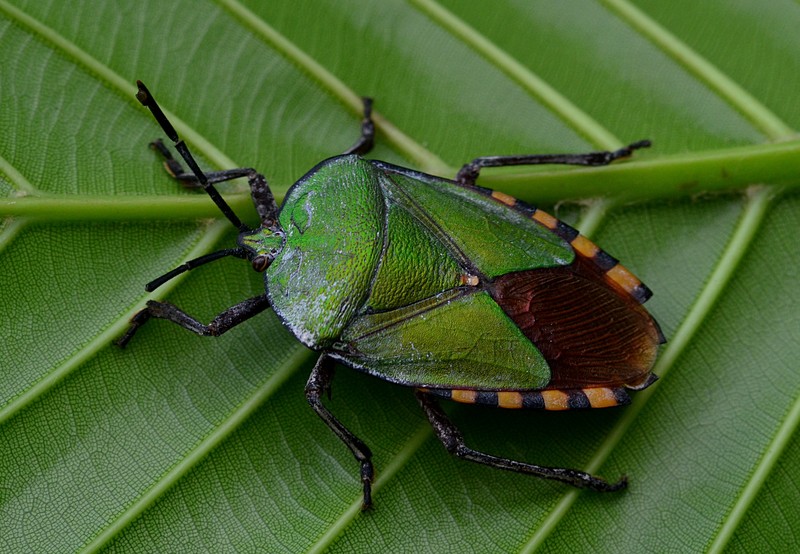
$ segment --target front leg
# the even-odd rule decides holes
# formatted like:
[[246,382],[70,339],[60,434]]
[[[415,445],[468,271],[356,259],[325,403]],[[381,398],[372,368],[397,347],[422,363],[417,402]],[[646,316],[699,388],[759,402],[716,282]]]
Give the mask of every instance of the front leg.
[[[253,201],[262,223],[276,220],[278,215],[278,206],[264,176],[252,168],[235,168],[205,173],[208,186],[240,178],[247,178]],[[151,147],[164,158],[164,166],[169,175],[188,188],[201,188],[203,187],[194,172],[187,172],[180,163],[172,155],[162,140],[158,139],[150,143]]]
[[374,469],[371,460],[372,454],[369,448],[337,419],[324,405],[321,398],[323,394],[329,393],[332,379],[334,362],[327,354],[323,353],[318,360],[313,369],[306,386],[305,391],[308,402],[317,414],[351,451],[360,465],[360,475],[363,486],[363,494],[362,511],[371,507],[371,486],[374,475]]
[[270,307],[269,302],[265,294],[241,302],[227,309],[216,316],[207,326],[175,306],[171,304],[152,300],[147,302],[147,307],[136,313],[131,320],[129,329],[116,343],[121,347],[125,347],[140,327],[152,318],[168,320],[201,336],[218,336]]

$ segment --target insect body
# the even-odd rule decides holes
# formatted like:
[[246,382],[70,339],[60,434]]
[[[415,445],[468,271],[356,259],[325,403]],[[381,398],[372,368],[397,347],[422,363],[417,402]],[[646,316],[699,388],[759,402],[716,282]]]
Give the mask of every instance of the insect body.
[[[238,245],[188,262],[147,285],[149,291],[181,272],[227,255],[248,259],[256,270],[264,272],[265,293],[227,309],[206,326],[171,304],[152,301],[132,319],[131,327],[118,343],[124,346],[142,324],[152,317],[170,320],[200,335],[218,335],[270,307],[301,343],[321,353],[305,388],[308,401],[321,418],[350,449],[360,465],[365,507],[370,506],[373,471],[370,449],[331,414],[321,399],[330,386],[335,361],[395,383],[414,388],[420,404],[445,447],[460,457],[488,465],[534,475],[604,492],[624,488],[625,478],[613,484],[579,470],[544,467],[493,456],[470,449],[438,403],[439,398],[511,408],[565,409],[615,406],[629,402],[626,389],[640,390],[656,380],[651,372],[658,345],[665,341],[656,322],[641,305],[651,293],[631,272],[575,230],[547,214],[509,196],[473,185],[482,166],[553,163],[604,165],[650,143],[643,141],[617,151],[575,155],[544,155],[479,158],[464,166],[454,181],[359,157],[371,149],[374,131],[367,99],[361,137],[345,154],[321,162],[293,185],[279,209],[262,175],[249,168],[203,174],[145,86],[139,82],[138,99],[151,110],[193,172],[186,174],[161,143],[157,145],[174,177],[203,187],[240,232]],[[262,223],[254,230],[243,224],[214,189],[213,183],[246,176]]]

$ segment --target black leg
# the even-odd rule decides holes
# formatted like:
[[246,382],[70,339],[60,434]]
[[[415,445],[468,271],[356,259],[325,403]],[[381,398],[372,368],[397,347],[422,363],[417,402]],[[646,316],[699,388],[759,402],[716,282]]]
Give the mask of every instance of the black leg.
[[[164,159],[164,164],[165,168],[170,175],[188,188],[202,188],[202,186],[194,173],[186,171],[178,160],[175,159],[170,151],[160,138],[150,143],[150,147],[161,155]],[[237,168],[233,169],[211,172],[206,172],[205,175],[209,184],[214,184],[240,178],[248,177],[256,171],[251,168]]]
[[371,118],[372,99],[367,97],[362,98],[364,108],[363,113],[363,117],[361,127],[361,135],[354,145],[342,154],[346,155],[352,154],[365,155],[373,148],[375,131],[374,123]]
[[438,438],[449,452],[460,458],[498,468],[528,474],[547,479],[560,481],[579,488],[587,488],[602,492],[609,492],[624,489],[627,485],[627,480],[624,476],[616,483],[611,483],[582,471],[566,468],[545,467],[494,456],[474,450],[466,446],[462,435],[438,404],[432,397],[417,390],[416,395]]
[[642,140],[612,152],[607,151],[593,152],[585,154],[557,154],[502,156],[490,156],[477,158],[463,166],[459,171],[455,179],[459,184],[474,185],[482,168],[521,165],[563,164],[570,165],[597,166],[607,165],[618,159],[630,156],[634,150],[648,147],[652,144],[647,140]]
[[140,327],[152,318],[163,319],[173,322],[190,331],[202,336],[218,336],[270,307],[266,294],[242,301],[219,314],[207,325],[200,322],[172,304],[154,301],[147,301],[147,307],[135,314],[131,320],[129,329],[117,342],[118,346],[125,347]]
[[[277,204],[264,176],[252,168],[234,168],[231,169],[206,173],[207,185],[211,185],[239,178],[247,178],[253,201],[262,223],[276,220],[278,211]],[[162,140],[158,139],[150,143],[150,146],[164,158],[164,166],[169,174],[187,188],[204,188],[197,176],[192,172],[187,172],[180,163],[173,156]]]
[[366,511],[371,505],[371,486],[374,475],[374,470],[371,460],[372,454],[369,448],[337,419],[324,405],[321,398],[323,394],[329,394],[333,373],[334,361],[323,352],[314,367],[306,385],[305,392],[308,402],[317,414],[351,451],[360,465],[360,475],[363,486],[363,496],[362,509]]

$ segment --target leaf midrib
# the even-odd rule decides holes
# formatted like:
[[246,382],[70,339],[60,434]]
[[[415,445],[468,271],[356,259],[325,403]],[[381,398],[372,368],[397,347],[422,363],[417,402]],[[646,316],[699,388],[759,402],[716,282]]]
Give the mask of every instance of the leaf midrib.
[[[534,192],[537,202],[555,201],[559,199],[605,197],[614,202],[684,198],[700,190],[704,193],[721,192],[746,188],[753,182],[754,172],[747,167],[772,167],[771,184],[781,184],[787,188],[800,188],[800,181],[791,178],[800,172],[800,139],[716,150],[666,155],[655,159],[635,160],[602,168],[583,168],[488,176],[481,179],[484,185],[505,190],[522,186]],[[0,217],[23,217],[57,222],[73,220],[94,221],[121,220],[175,220],[216,219],[221,217],[217,208],[205,196],[178,194],[122,196],[118,195],[80,195],[32,194],[13,198],[0,198]],[[229,193],[224,196],[236,213],[254,212],[249,193]],[[616,190],[608,191],[609,180],[621,184]],[[693,183],[682,187],[681,183]]]

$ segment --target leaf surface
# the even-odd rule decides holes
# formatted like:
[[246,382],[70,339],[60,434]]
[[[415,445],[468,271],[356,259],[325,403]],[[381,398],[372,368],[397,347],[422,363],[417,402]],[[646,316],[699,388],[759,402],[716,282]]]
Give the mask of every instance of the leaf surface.
[[[800,109],[800,9],[796,2],[607,2],[305,1],[48,2],[0,0],[0,322],[0,550],[7,551],[506,551],[784,550],[797,542],[800,325],[797,234],[800,215]],[[361,94],[376,98],[378,144],[371,157],[446,176],[476,155],[590,151],[650,138],[655,146],[627,162],[600,169],[539,168],[487,171],[481,182],[546,207],[583,229],[656,291],[648,305],[669,337],[656,369],[662,379],[625,409],[576,413],[534,413],[447,406],[475,448],[535,463],[584,468],[612,479],[627,473],[632,483],[627,493],[601,496],[452,459],[435,439],[409,391],[340,367],[328,406],[373,449],[378,476],[373,513],[361,513],[357,468],[350,454],[307,406],[302,389],[314,359],[268,312],[216,339],[202,339],[163,321],[147,325],[125,351],[111,345],[147,298],[142,285],[187,259],[233,244],[235,233],[206,197],[175,187],[146,145],[161,132],[134,97],[136,78],[147,83],[206,168],[253,166],[263,172],[279,195],[318,161],[344,150],[357,138]],[[177,278],[152,296],[177,304],[202,320],[264,289],[260,277],[239,260],[224,260]],[[243,219],[256,220],[241,182],[220,187]]]

